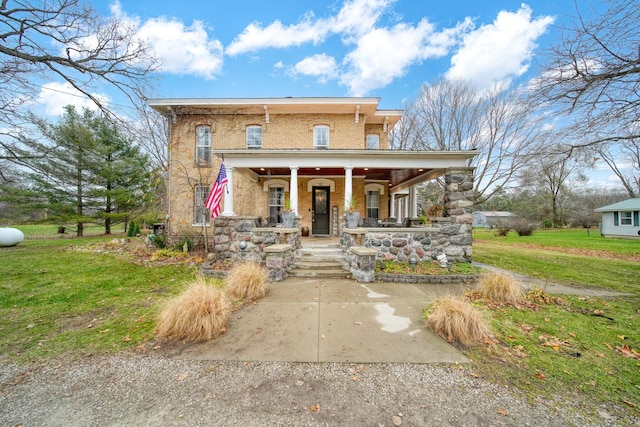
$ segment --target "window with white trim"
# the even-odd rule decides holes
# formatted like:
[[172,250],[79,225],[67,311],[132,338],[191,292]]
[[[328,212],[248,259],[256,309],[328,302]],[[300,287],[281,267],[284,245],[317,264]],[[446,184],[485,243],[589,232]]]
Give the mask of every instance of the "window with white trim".
[[205,208],[205,202],[208,197],[210,190],[209,186],[203,185],[196,185],[194,191],[194,200],[193,225],[210,225],[210,211]]
[[249,149],[258,149],[262,148],[262,126],[256,125],[246,126],[246,147]]
[[378,134],[370,134],[366,136],[366,148],[369,150],[375,150],[379,149],[380,143],[380,138]]
[[620,211],[619,213],[619,217],[620,225],[631,225],[633,224],[632,219],[632,212],[630,211]]
[[366,191],[366,217],[378,219],[379,217],[380,196],[380,192],[376,190],[377,191]]
[[196,165],[211,165],[211,130],[210,126],[196,126]]
[[284,203],[284,187],[279,187],[273,186],[269,187],[268,208],[268,219],[269,225],[273,225],[278,223],[282,223],[282,211]]
[[314,149],[329,149],[329,138],[330,130],[329,126],[325,125],[316,125],[313,129],[313,137]]

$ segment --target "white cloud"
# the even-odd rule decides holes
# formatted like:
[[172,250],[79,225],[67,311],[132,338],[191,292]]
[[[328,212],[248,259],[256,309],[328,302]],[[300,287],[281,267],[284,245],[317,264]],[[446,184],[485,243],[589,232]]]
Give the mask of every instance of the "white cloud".
[[304,59],[295,64],[289,71],[289,74],[295,76],[302,74],[303,75],[318,77],[319,82],[324,83],[334,76],[338,67],[334,58],[323,53],[311,56]]
[[302,45],[308,43],[319,44],[332,34],[344,34],[346,42],[351,43],[355,42],[355,38],[372,29],[382,13],[395,0],[347,0],[335,17],[315,19],[313,12],[307,12],[296,24],[284,25],[281,21],[277,20],[265,27],[259,22],[255,21],[248,25],[231,43],[225,50],[226,54],[233,56],[269,48],[284,48]]
[[[35,104],[42,105],[47,115],[58,117],[64,113],[64,107],[68,105],[74,105],[79,112],[84,107],[94,110],[98,109],[95,103],[89,99],[83,94],[74,88],[68,83],[62,83],[52,82],[43,84],[40,92],[38,96],[34,101]],[[105,103],[109,101],[109,96],[102,94],[91,94],[102,102]]]
[[292,46],[298,46],[307,43],[312,42],[316,44],[324,40],[329,31],[328,27],[321,24],[322,21],[312,21],[312,15],[307,14],[299,23],[287,26],[283,25],[281,21],[277,20],[264,28],[260,22],[254,22],[248,25],[239,36],[234,39],[230,45],[226,48],[225,53],[232,56],[256,51],[267,48],[284,48]]
[[434,26],[423,18],[416,27],[404,23],[398,24],[391,29],[383,28],[373,29],[358,40],[357,47],[352,51],[348,53],[345,59],[347,70],[341,77],[342,84],[348,87],[350,95],[361,96],[374,89],[386,86],[395,79],[402,76],[406,73],[409,66],[427,59],[439,57],[446,55],[451,47],[458,41],[461,34],[472,25],[470,19],[460,23],[455,27],[439,32],[435,32]]
[[180,21],[165,18],[149,19],[142,24],[138,31],[138,35],[148,41],[162,62],[161,71],[173,74],[191,74],[200,76],[206,79],[213,79],[215,75],[221,72],[223,63],[223,49],[221,41],[210,39],[201,21],[194,21],[191,26],[187,27]]
[[452,58],[452,66],[446,74],[447,78],[470,80],[480,87],[486,87],[496,82],[523,75],[528,69],[536,45],[536,41],[554,21],[554,17],[542,16],[531,20],[532,9],[523,3],[517,13],[501,11],[492,24],[483,25],[478,29],[467,34],[464,38],[462,46]]
[[150,19],[143,22],[138,18],[126,15],[122,10],[120,3],[116,1],[110,5],[111,14],[125,24],[130,25],[137,29],[137,34],[141,39],[146,40],[153,49],[155,56],[161,61],[160,71],[172,74],[183,75],[188,74],[200,76],[206,79],[212,79],[222,71],[223,61],[223,44],[218,40],[210,38],[203,22],[195,19],[189,27],[177,19],[162,17]]

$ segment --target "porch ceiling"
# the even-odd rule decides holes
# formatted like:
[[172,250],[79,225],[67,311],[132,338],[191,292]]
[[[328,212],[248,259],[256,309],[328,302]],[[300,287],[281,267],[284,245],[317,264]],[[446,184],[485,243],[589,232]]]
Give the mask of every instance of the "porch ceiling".
[[389,182],[389,188],[393,191],[401,190],[412,185],[432,179],[444,174],[445,169],[451,167],[465,167],[467,160],[477,155],[477,151],[407,151],[385,150],[212,150],[216,156],[224,159],[226,166],[236,168],[239,172],[257,179],[261,177],[290,177],[292,167],[298,167],[298,176],[325,177],[340,177],[345,175],[345,167],[352,167],[352,176],[363,177],[367,180],[380,180]]

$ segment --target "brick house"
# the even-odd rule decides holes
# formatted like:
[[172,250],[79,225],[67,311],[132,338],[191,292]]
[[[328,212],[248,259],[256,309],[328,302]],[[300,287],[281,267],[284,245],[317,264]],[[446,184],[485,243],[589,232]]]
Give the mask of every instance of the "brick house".
[[389,150],[388,135],[403,115],[403,111],[378,109],[380,98],[294,98],[226,99],[153,99],[148,101],[150,106],[166,116],[170,126],[169,159],[169,207],[168,234],[177,236],[182,229],[201,230],[204,226],[212,227],[209,215],[202,207],[223,159],[229,179],[228,190],[224,196],[222,217],[248,216],[261,217],[263,226],[280,225],[285,200],[289,200],[298,218],[296,225],[308,229],[311,236],[338,236],[344,227],[341,220],[351,195],[358,201],[358,210],[365,226],[403,224],[406,219],[417,216],[416,185],[447,174],[450,170],[461,170],[471,174],[465,166],[468,160],[476,155],[475,151],[411,151]]

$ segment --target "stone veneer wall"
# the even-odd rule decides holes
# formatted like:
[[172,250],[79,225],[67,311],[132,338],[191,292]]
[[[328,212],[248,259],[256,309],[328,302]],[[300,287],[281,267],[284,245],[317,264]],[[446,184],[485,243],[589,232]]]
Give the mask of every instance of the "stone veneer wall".
[[[215,228],[214,233],[214,249],[217,259],[229,259],[250,261],[264,264],[266,257],[265,248],[276,244],[289,244],[293,249],[293,254],[301,245],[300,241],[301,235],[299,227],[290,228],[274,227],[256,227],[257,217],[251,216],[221,216],[214,219]],[[240,248],[241,241],[248,245],[243,252]],[[287,262],[288,266],[292,262]]]

